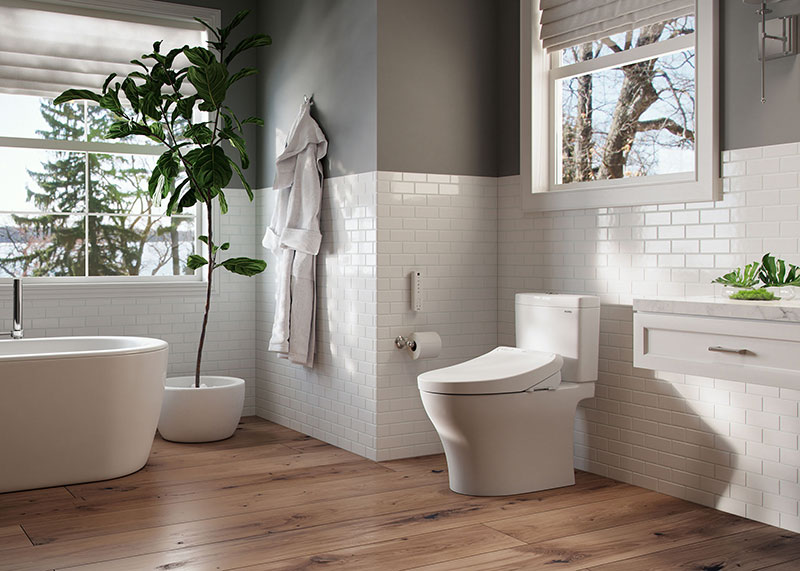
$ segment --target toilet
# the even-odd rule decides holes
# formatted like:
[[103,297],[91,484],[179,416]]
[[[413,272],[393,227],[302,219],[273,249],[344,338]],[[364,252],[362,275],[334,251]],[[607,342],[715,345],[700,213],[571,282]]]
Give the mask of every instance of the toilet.
[[424,407],[442,442],[448,466],[450,487],[455,493],[478,496],[498,496],[516,494],[574,485],[573,448],[573,426],[576,407],[581,400],[593,397],[598,365],[600,302],[595,296],[534,293],[518,293],[515,299],[516,347],[499,347],[474,359],[453,366],[426,372],[418,376],[418,385]]

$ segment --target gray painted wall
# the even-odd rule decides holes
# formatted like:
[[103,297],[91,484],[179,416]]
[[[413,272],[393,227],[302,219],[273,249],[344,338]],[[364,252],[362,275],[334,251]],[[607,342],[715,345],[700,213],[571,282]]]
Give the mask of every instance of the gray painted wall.
[[274,163],[281,135],[289,130],[305,95],[313,95],[315,103],[312,112],[329,140],[329,151],[325,163],[326,177],[377,170],[377,164],[377,71],[376,0],[270,0],[259,3],[259,27],[271,35],[274,45],[262,52],[259,62],[258,112],[267,121],[260,139],[258,186],[271,186],[274,175]]
[[[800,134],[800,57],[789,57],[767,62],[766,73],[767,102],[762,105],[760,101],[760,64],[757,59],[758,48],[757,27],[758,17],[754,12],[755,7],[744,4],[740,1],[725,0],[720,3],[722,8],[721,61],[722,148],[726,150],[798,141]],[[785,0],[769,7],[774,11],[768,17],[795,14],[800,14],[800,0]]]
[[498,30],[497,34],[498,50],[497,57],[498,61],[497,108],[498,134],[497,141],[498,151],[496,176],[519,175],[520,131],[519,121],[520,91],[520,49],[519,0],[497,0],[498,18]]
[[378,4],[378,148],[377,165],[380,170],[493,176],[497,175],[497,94],[498,78],[497,11],[495,2],[486,0],[380,0]]

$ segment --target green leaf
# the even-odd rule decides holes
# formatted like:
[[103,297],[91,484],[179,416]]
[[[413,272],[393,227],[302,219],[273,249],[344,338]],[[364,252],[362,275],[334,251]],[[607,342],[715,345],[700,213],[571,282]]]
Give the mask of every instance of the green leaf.
[[198,201],[201,197],[196,189],[190,186],[189,190],[181,197],[178,203],[178,211],[180,212],[187,208],[193,207]]
[[266,262],[262,260],[254,259],[243,257],[237,257],[235,258],[231,258],[219,264],[232,273],[250,277],[258,274],[262,272],[266,269]]
[[226,95],[228,74],[226,66],[215,61],[203,66],[194,66],[188,69],[187,77],[190,82],[195,88],[199,97],[205,102],[217,109],[222,105]]
[[219,39],[219,34],[217,30],[209,24],[203,20],[199,18],[195,17],[194,20],[198,22],[204,26],[213,33],[216,38]]
[[102,92],[105,93],[107,90],[108,86],[110,83],[117,75],[116,73],[111,73],[106,79],[104,83],[102,88]]
[[114,91],[109,91],[101,97],[99,102],[100,106],[114,113],[119,116],[124,116],[124,112],[122,108],[121,104],[117,95]]
[[193,109],[195,104],[197,100],[197,96],[193,95],[185,98],[180,99],[176,104],[176,110],[182,117],[188,121],[192,120]]
[[241,165],[243,169],[249,168],[249,157],[247,153],[245,139],[228,128],[221,130],[220,134],[239,152]]
[[114,122],[108,129],[105,135],[105,139],[114,139],[123,138],[131,135],[131,130],[129,122],[125,120],[120,120]]
[[746,265],[744,269],[739,268],[713,280],[712,283],[717,283],[729,286],[747,288],[753,288],[758,282],[759,262],[754,262]]
[[243,10],[238,12],[230,22],[225,27],[220,30],[220,38],[224,41],[233,29],[235,28],[246,18],[250,11],[248,10]]
[[228,88],[237,81],[241,79],[258,73],[258,69],[250,67],[246,67],[233,74],[228,81]]
[[124,93],[135,113],[139,113],[139,95],[135,84],[129,75],[122,83],[121,86]]
[[59,105],[68,102],[78,100],[91,100],[100,103],[101,98],[102,96],[91,91],[83,89],[68,89],[55,98],[53,102],[54,104]]
[[[148,192],[151,197],[165,197],[171,194],[174,189],[174,181],[178,174],[179,170],[179,166],[178,159],[175,155],[174,151],[168,150],[161,155],[157,161],[148,183]],[[171,199],[170,203],[174,202]]]
[[229,209],[227,201],[224,192],[220,189],[218,189],[217,196],[220,206],[220,211],[222,215],[227,214]]
[[201,145],[207,144],[211,142],[213,138],[213,132],[204,124],[200,123],[189,126],[184,132],[183,135],[187,138],[191,139],[194,143]]
[[250,185],[245,178],[241,170],[237,164],[231,158],[226,156],[227,159],[231,167],[235,170],[241,181],[246,191],[251,202],[254,200],[254,195],[252,189]]
[[272,43],[270,36],[263,34],[256,34],[240,41],[237,45],[225,58],[225,64],[229,64],[236,56],[244,51],[254,48],[268,46]]
[[189,179],[187,177],[179,184],[175,190],[173,190],[166,210],[167,215],[171,216],[176,209],[179,201],[181,197],[181,192],[184,187],[189,183]]
[[205,244],[208,245],[208,237],[204,235],[200,235],[202,236],[198,236],[198,240],[199,240]]
[[138,88],[140,99],[140,112],[156,121],[160,121],[162,117],[159,107],[161,100],[161,86],[149,79],[146,83]]
[[[228,184],[233,174],[229,160],[221,146],[215,145],[202,148],[194,161],[193,168],[197,183],[203,188],[223,188]],[[189,152],[185,157],[189,158]]]
[[264,120],[258,117],[253,116],[245,119],[240,123],[244,124],[248,124],[250,123],[254,124],[258,126],[264,126]]
[[790,285],[800,285],[800,268],[792,264],[787,264],[783,259],[777,259],[767,252],[762,259],[759,277],[765,286],[772,287]]
[[203,67],[211,64],[217,62],[215,55],[208,49],[200,47],[193,47],[191,48],[185,48],[183,52],[191,64],[198,67]]
[[229,249],[230,248],[230,244],[229,242],[225,242],[220,246],[220,250],[225,251]]
[[141,62],[141,61],[135,59],[130,61],[131,64],[134,64],[139,66],[143,68],[147,75],[148,74],[150,70],[148,66]]
[[167,68],[171,68],[173,64],[175,59],[179,54],[183,53],[184,49],[188,49],[188,46],[184,46],[180,48],[175,48],[169,51],[164,61],[164,66]]
[[192,254],[188,256],[187,265],[190,269],[195,270],[200,268],[208,264],[208,260],[207,260],[202,256],[196,254]]

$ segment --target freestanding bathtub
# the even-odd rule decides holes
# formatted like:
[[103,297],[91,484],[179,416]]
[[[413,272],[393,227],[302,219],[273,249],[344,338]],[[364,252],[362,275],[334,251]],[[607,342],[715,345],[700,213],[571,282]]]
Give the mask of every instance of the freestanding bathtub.
[[133,337],[66,337],[0,341],[0,492],[4,492],[109,479],[132,473],[143,467],[148,458],[160,413],[166,374],[168,344],[161,340]]

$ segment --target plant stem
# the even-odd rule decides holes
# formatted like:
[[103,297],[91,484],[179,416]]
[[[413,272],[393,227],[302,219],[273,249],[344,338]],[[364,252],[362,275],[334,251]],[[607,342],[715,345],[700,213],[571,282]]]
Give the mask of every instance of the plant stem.
[[197,354],[195,377],[195,387],[200,388],[200,380],[202,356],[209,316],[212,290],[212,277],[214,266],[212,231],[212,214],[211,203],[206,204],[208,229],[207,233],[208,243],[208,273],[206,299],[203,319]]

